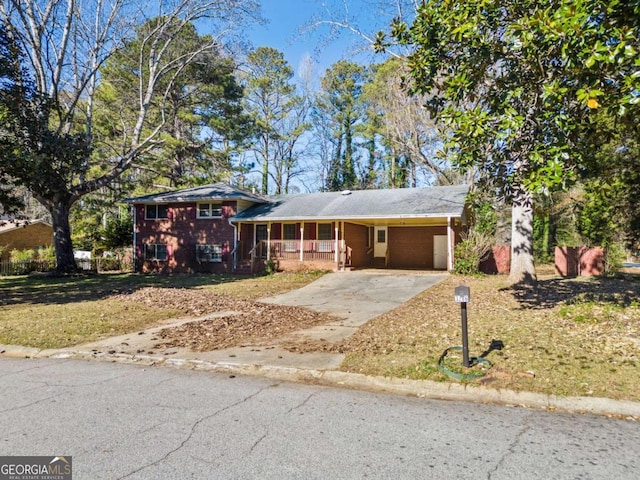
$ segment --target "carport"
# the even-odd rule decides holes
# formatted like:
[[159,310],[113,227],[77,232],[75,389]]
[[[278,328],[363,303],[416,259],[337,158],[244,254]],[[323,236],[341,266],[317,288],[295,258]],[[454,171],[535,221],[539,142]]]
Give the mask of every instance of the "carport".
[[455,245],[460,241],[460,234],[466,227],[466,200],[468,185],[400,189],[324,192],[278,197],[271,202],[255,206],[239,213],[231,219],[238,232],[239,253],[247,256],[239,261],[276,261],[281,269],[291,270],[306,268],[328,268],[334,270],[369,267],[432,270],[450,270],[453,266],[453,253]]

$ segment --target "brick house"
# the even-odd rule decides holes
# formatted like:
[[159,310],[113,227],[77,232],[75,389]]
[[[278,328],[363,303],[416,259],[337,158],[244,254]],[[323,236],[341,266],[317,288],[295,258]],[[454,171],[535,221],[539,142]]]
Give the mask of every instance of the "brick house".
[[36,249],[53,245],[53,232],[52,225],[42,220],[36,220],[32,221],[3,221],[0,227],[0,247],[2,247],[2,254],[1,258],[4,260],[8,259],[12,250],[17,250]]
[[134,245],[136,272],[212,272],[247,273],[259,271],[268,262],[275,262],[280,269],[292,270],[314,268],[335,270],[350,267],[402,268],[432,270],[451,270],[453,263],[453,250],[466,223],[466,200],[468,186],[456,186],[313,193],[275,197],[266,197],[219,183],[199,187],[127,199],[134,209]]

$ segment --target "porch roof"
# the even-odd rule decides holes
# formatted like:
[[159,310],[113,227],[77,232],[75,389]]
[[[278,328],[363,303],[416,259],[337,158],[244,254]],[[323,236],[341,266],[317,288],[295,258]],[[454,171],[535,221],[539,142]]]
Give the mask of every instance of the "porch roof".
[[297,221],[387,219],[431,218],[462,217],[469,188],[465,185],[450,186],[333,192],[326,192],[290,195],[272,198],[271,202],[254,206],[233,217],[231,221]]
[[197,187],[129,198],[125,199],[124,202],[134,204],[153,204],[174,203],[223,200],[246,200],[255,203],[264,203],[270,201],[266,197],[233,187],[223,183],[216,183]]

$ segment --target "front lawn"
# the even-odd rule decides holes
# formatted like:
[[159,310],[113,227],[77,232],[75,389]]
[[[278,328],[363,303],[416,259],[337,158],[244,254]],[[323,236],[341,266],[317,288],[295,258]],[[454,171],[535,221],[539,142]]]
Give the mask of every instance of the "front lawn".
[[[444,381],[451,380],[437,369],[438,359],[446,348],[461,345],[460,304],[454,303],[454,286],[465,284],[471,288],[471,300],[468,306],[469,343],[471,356],[479,356],[488,350],[493,339],[503,341],[504,348],[486,354],[494,364],[485,377],[472,382],[494,387],[563,395],[599,396],[640,401],[640,278],[630,276],[614,279],[581,278],[564,279],[550,275],[541,275],[538,289],[511,289],[503,276],[465,277],[452,276],[398,308],[369,322],[352,337],[331,349],[347,353],[342,370],[375,375]],[[465,371],[460,364],[459,371]]]
[[[0,343],[41,348],[61,348],[93,341],[106,336],[112,336],[133,332],[155,325],[165,320],[183,316],[195,316],[213,312],[227,307],[216,299],[235,299],[239,300],[264,297],[300,287],[317,278],[322,273],[298,273],[256,277],[242,277],[230,275],[151,275],[117,274],[83,275],[72,277],[26,276],[16,277],[0,277]],[[171,292],[171,301],[164,301],[161,291]],[[140,297],[146,290],[155,292],[153,297],[149,295]],[[175,292],[184,292],[182,296],[176,296]]]

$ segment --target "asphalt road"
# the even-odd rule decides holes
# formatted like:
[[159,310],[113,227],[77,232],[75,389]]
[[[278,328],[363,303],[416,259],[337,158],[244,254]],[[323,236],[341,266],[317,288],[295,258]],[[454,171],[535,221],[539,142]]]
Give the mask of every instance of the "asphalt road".
[[611,418],[429,400],[305,385],[278,383],[262,378],[240,377],[203,372],[73,360],[1,358],[0,363],[0,455],[72,455],[75,480],[124,479],[476,479],[638,479],[640,470],[640,423]]

